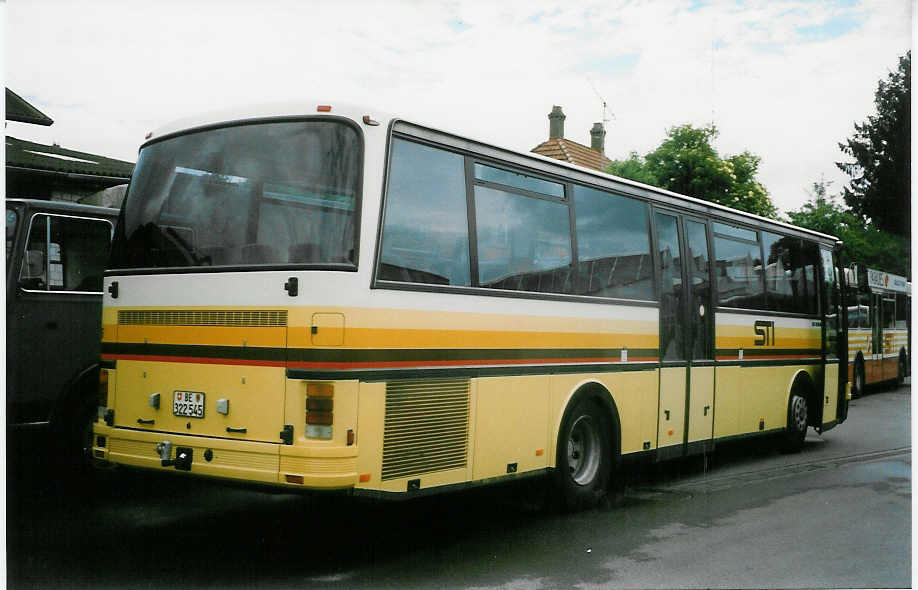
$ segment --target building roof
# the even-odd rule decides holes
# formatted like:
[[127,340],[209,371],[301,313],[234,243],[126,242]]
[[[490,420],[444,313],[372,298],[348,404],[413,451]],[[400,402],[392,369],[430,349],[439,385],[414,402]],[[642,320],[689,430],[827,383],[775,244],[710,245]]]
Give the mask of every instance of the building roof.
[[56,145],[46,145],[18,139],[10,136],[6,136],[6,166],[8,167],[76,174],[129,179],[133,172],[134,164],[129,162],[78,151],[66,149]]
[[6,88],[5,111],[5,120],[49,126],[53,124],[53,120],[22,98],[8,88]]
[[530,150],[534,153],[560,160],[580,166],[596,170],[603,171],[609,166],[611,160],[598,151],[592,149],[588,146],[560,137],[553,137]]

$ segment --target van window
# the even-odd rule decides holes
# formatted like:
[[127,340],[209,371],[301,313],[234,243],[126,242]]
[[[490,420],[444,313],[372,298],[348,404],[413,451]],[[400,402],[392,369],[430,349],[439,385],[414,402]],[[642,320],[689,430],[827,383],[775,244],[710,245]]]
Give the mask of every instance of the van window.
[[103,272],[107,262],[112,230],[112,225],[108,221],[55,215],[38,214],[32,218],[19,278],[19,287],[31,291],[101,292]]
[[6,264],[9,268],[10,258],[12,252],[14,239],[19,216],[16,210],[12,209],[7,209],[6,214]]

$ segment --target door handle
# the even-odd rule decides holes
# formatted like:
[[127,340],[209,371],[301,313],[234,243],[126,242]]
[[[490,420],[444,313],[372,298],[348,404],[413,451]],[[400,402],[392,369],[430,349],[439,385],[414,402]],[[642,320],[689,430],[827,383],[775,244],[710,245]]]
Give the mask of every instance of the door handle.
[[670,418],[670,410],[664,410],[665,418],[667,420],[671,419]]
[[225,432],[232,433],[240,434],[244,434],[247,432],[247,428],[243,427],[244,428],[239,428],[227,427]]
[[704,406],[703,411],[703,415],[706,416],[707,416],[709,409],[710,411],[710,406]]

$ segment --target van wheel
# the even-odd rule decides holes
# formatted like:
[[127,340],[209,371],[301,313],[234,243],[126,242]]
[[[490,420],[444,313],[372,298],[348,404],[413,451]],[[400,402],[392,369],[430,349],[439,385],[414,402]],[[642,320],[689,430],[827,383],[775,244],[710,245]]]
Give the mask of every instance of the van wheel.
[[859,357],[855,362],[853,371],[852,396],[854,398],[858,398],[864,395],[865,382],[864,367],[863,362]]
[[563,422],[559,438],[557,465],[557,484],[562,507],[568,510],[577,510],[595,506],[606,494],[612,458],[610,441],[609,422],[597,403],[587,398],[582,398],[570,411]]
[[789,401],[787,415],[787,423],[784,441],[781,450],[786,453],[793,453],[798,452],[802,449],[806,434],[808,418],[808,405],[805,397],[797,393],[792,393]]
[[74,475],[86,474],[90,471],[92,462],[91,454],[92,450],[92,428],[96,412],[96,401],[94,397],[78,397],[69,404],[68,409],[60,415],[54,428],[54,434],[56,446],[55,454],[59,468]]

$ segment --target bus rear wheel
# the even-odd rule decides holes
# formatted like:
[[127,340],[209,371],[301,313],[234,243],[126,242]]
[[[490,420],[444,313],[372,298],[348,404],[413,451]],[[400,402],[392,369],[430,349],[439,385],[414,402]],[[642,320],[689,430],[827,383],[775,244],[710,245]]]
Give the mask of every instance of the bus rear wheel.
[[596,402],[588,398],[580,399],[565,418],[559,436],[557,467],[557,485],[562,508],[573,511],[594,506],[605,496],[612,462],[609,427],[609,421]]
[[797,392],[791,394],[788,406],[787,423],[784,442],[782,446],[782,451],[788,453],[794,453],[802,450],[806,434],[808,421],[808,405],[805,397]]

